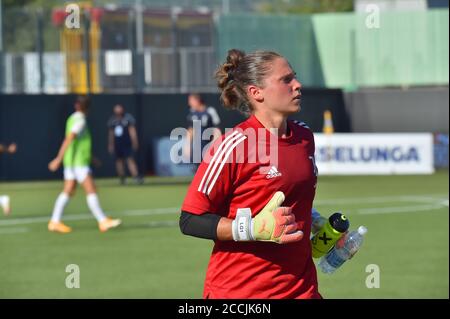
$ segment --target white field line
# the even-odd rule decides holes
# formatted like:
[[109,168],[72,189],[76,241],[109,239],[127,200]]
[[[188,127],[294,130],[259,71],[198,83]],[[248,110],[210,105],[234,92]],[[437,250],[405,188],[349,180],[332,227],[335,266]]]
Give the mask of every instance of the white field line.
[[180,207],[169,207],[167,208],[160,208],[150,209],[132,210],[123,212],[123,215],[128,216],[137,216],[156,215],[160,215],[176,213],[180,213]]
[[155,227],[174,226],[178,226],[178,221],[152,221],[154,222],[149,222],[142,224],[149,227]]
[[[412,195],[394,196],[380,197],[352,198],[345,198],[314,201],[314,205],[327,205],[363,203],[367,204],[376,203],[400,202],[404,201],[409,202],[429,203],[425,205],[386,207],[367,208],[356,210],[357,214],[380,214],[421,211],[438,209],[444,207],[449,207],[449,200],[444,198],[449,195],[437,194],[418,196]],[[168,207],[164,208],[145,209],[124,211],[120,213],[114,213],[114,217],[125,216],[145,216],[158,215],[175,214],[180,212],[180,207]],[[12,226],[25,224],[42,223],[46,223],[50,220],[50,215],[44,216],[24,218],[20,218],[0,220],[0,226]],[[64,221],[88,220],[94,217],[90,214],[80,214],[78,215],[69,215],[64,217]]]
[[348,204],[372,204],[377,203],[400,202],[434,202],[448,198],[448,194],[431,194],[427,195],[422,195],[418,196],[414,195],[390,196],[376,197],[372,197],[340,198],[332,199],[318,200],[314,201],[314,205],[323,205]]
[[9,234],[11,234],[24,233],[29,231],[29,229],[25,227],[13,227],[9,228],[4,228],[0,229],[0,235]]
[[[178,221],[153,221],[151,222],[147,222],[140,225],[143,225],[151,228],[164,227],[173,227],[178,225]],[[4,228],[0,228],[0,235],[14,234],[21,233],[25,233],[30,231],[30,229],[26,227],[6,227],[8,228],[2,227]]]
[[[124,216],[139,216],[160,215],[178,213],[180,212],[180,207],[170,207],[166,208],[159,208],[143,210],[135,210],[125,211],[121,213],[115,213],[113,217]],[[0,220],[0,226],[6,226],[24,224],[28,224],[48,222],[51,218],[50,214],[47,216],[24,218],[19,218],[3,220]],[[94,217],[90,214],[80,214],[76,215],[72,215],[64,216],[64,221],[84,220],[88,220]]]
[[423,205],[407,206],[388,207],[370,208],[360,209],[356,211],[359,214],[381,214],[402,213],[409,213],[416,212],[427,211],[444,208],[446,206],[438,203],[436,204]]

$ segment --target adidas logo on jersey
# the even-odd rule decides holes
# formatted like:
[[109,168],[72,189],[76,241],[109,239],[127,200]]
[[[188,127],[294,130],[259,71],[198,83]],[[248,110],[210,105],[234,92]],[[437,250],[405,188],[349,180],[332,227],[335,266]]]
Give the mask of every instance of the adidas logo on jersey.
[[270,179],[281,176],[282,175],[275,166],[272,166],[267,175],[266,176],[267,179]]

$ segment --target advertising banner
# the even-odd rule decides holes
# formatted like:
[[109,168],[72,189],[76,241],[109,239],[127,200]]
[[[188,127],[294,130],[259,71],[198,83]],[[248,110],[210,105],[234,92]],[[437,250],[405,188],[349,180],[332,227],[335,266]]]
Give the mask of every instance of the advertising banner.
[[394,133],[336,133],[331,135],[323,134],[314,134],[316,147],[315,158],[318,169],[320,174],[430,174],[434,172],[433,157],[433,135],[430,133],[402,133],[398,134]]

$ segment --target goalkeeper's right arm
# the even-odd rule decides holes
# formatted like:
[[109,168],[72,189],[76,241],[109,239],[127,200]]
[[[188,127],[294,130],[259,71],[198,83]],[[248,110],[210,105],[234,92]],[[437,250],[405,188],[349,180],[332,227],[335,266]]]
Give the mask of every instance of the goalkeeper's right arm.
[[238,210],[235,221],[230,219],[209,213],[198,215],[191,214],[187,212],[182,212],[180,220],[180,229],[184,234],[202,238],[217,240],[254,241],[269,241],[284,244],[298,241],[303,238],[303,232],[297,229],[295,218],[289,207],[280,207],[285,198],[283,192],[276,192],[269,202],[266,205],[253,219],[250,208],[242,208]]

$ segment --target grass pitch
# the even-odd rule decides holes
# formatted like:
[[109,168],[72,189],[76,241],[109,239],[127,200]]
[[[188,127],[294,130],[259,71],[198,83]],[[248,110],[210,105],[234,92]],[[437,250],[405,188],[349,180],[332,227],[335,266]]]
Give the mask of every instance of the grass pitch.
[[[49,233],[46,228],[56,197],[62,188],[62,182],[0,183],[0,194],[10,194],[14,211],[10,217],[0,216],[0,298],[201,298],[205,273],[213,242],[181,235],[178,226],[179,209],[186,192],[188,181],[181,179],[148,178],[143,186],[119,186],[116,179],[98,180],[100,202],[107,214],[123,219],[123,225],[118,229],[101,234],[89,212],[81,188],[66,208],[64,221],[73,228],[73,232],[65,235]],[[448,171],[441,171],[429,176],[320,176],[315,205],[323,215],[329,216],[332,212],[340,210],[349,217],[352,230],[364,224],[369,230],[361,251],[333,275],[319,274],[319,290],[325,298],[449,298],[449,238]],[[80,289],[66,288],[66,266],[78,264],[80,272]],[[377,265],[380,271],[380,288],[367,288],[366,279],[372,273],[366,272],[367,265]]]

